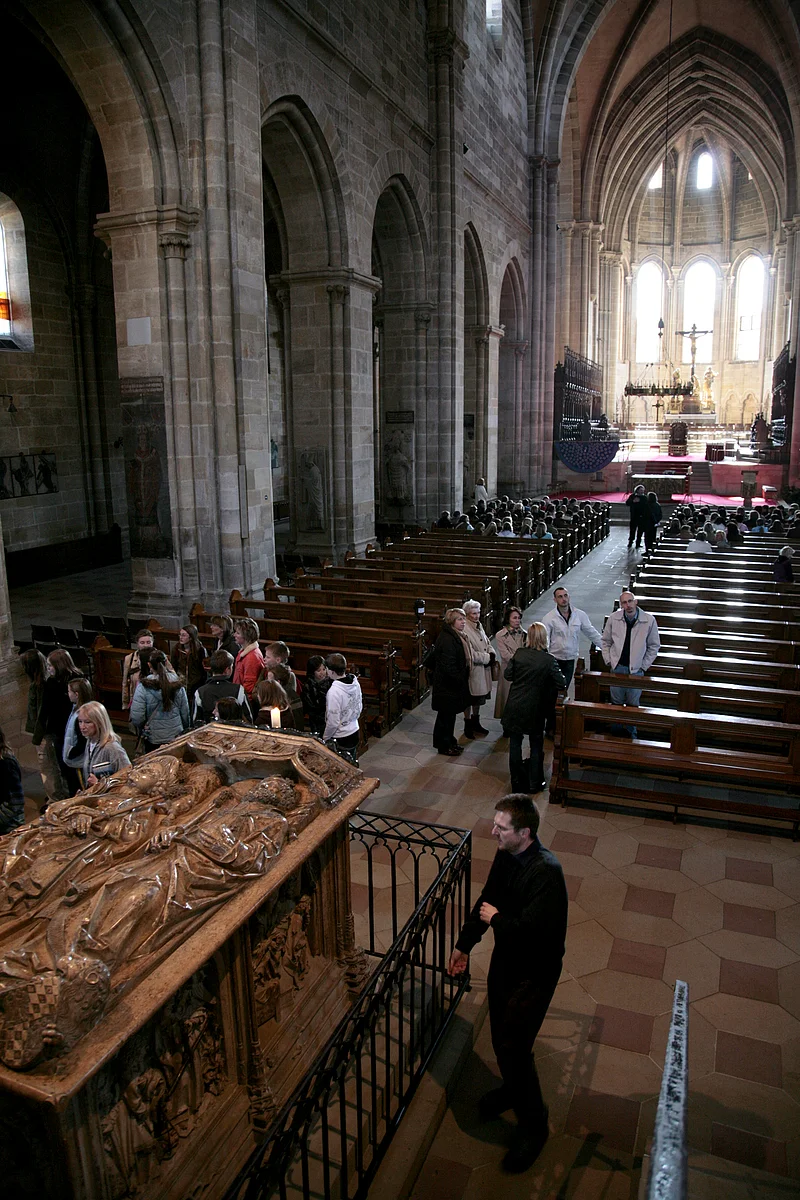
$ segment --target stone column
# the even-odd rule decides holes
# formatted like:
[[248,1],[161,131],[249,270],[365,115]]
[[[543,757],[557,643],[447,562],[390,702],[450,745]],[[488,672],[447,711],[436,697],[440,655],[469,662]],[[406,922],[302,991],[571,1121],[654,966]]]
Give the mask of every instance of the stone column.
[[[789,336],[789,358],[797,356],[800,326],[800,216],[796,216],[783,224],[787,236],[786,259],[786,290],[791,299],[791,324]],[[792,403],[792,430],[788,483],[793,486],[800,486],[800,371],[795,371],[794,397],[788,399],[787,403]]]
[[97,302],[96,287],[84,282],[76,285],[73,296],[73,309],[77,326],[75,340],[75,354],[79,388],[82,401],[79,408],[85,460],[88,466],[86,484],[88,492],[86,510],[89,517],[89,533],[94,534],[109,530],[114,520],[108,453],[108,440],[104,412],[100,402],[97,383],[100,373],[97,360],[95,318]]
[[572,314],[571,310],[572,300],[572,270],[573,236],[576,222],[572,221],[560,226],[562,268],[560,274],[561,283],[559,301],[559,313],[560,317],[558,342],[555,347],[556,360],[561,362],[564,347],[571,344]]
[[364,368],[373,358],[373,298],[381,282],[345,267],[322,272],[300,270],[279,275],[286,334],[285,362],[290,482],[292,545],[296,550],[322,557],[340,557],[350,548],[359,553],[374,536],[374,497],[373,394],[371,370]]
[[[458,31],[450,26],[451,14],[445,11],[442,15],[432,9],[428,45],[432,65],[435,192],[438,357],[436,386],[438,394],[437,426],[428,429],[429,445],[438,445],[438,458],[429,462],[428,489],[438,497],[438,510],[463,507],[463,374],[463,122],[462,72],[469,52]],[[433,23],[440,14],[444,23],[438,26]]]
[[601,265],[603,281],[604,308],[602,334],[602,355],[604,398],[603,403],[604,411],[610,420],[613,420],[617,386],[618,365],[620,356],[621,286],[622,259],[619,252],[604,250],[601,256]]
[[531,413],[528,427],[529,481],[535,491],[549,483],[549,471],[544,466],[549,463],[550,449],[544,445],[545,430],[544,409],[544,398],[546,386],[544,345],[545,311],[548,301],[546,296],[547,214],[546,157],[539,155],[529,157],[531,242],[529,313],[531,353],[530,362]]
[[[27,706],[27,690],[26,679],[15,650],[6,572],[2,528],[0,522],[0,710],[4,735],[15,753],[30,740],[24,729]],[[34,766],[33,760],[29,765]]]
[[415,392],[415,500],[418,521],[426,528],[431,520],[439,515],[435,508],[436,497],[428,488],[428,459],[429,409],[434,406],[429,405],[428,386],[428,337],[433,305],[417,305],[415,312],[415,369],[416,373]]
[[500,345],[505,334],[505,326],[486,326],[486,333],[488,340],[486,363],[486,394],[487,398],[485,432],[485,449],[486,487],[491,497],[497,489],[498,471],[498,413]]

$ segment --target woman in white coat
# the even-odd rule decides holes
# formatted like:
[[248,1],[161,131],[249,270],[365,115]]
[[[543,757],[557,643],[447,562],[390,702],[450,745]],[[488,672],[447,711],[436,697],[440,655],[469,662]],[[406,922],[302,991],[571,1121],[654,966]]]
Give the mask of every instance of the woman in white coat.
[[494,651],[480,621],[481,606],[478,601],[468,600],[463,606],[466,619],[464,631],[462,635],[468,654],[468,663],[470,670],[469,682],[471,699],[471,706],[464,711],[465,723],[465,736],[470,739],[486,736],[489,731],[480,724],[480,707],[490,697],[492,684],[491,665],[495,658]]

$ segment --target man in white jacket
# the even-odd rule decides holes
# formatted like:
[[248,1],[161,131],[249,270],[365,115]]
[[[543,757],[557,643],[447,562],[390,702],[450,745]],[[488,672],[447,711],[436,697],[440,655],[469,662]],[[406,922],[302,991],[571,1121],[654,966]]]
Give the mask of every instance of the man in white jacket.
[[[557,587],[554,592],[556,607],[549,611],[541,620],[548,632],[548,651],[555,658],[564,677],[568,689],[572,680],[579,652],[580,635],[582,631],[593,645],[600,645],[601,634],[593,625],[585,611],[571,606],[569,592],[565,587]],[[554,734],[555,715],[555,707],[548,717],[546,729],[549,737]]]
[[356,751],[359,740],[359,719],[362,709],[363,703],[360,685],[356,677],[347,671],[347,663],[345,657],[337,652],[328,656],[325,661],[328,675],[332,682],[326,696],[326,722],[323,736],[325,741],[335,739],[339,748]]

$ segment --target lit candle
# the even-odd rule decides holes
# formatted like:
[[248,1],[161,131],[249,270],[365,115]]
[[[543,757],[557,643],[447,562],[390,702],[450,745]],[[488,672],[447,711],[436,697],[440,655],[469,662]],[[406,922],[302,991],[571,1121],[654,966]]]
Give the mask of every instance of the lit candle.
[[281,710],[278,706],[270,708],[271,722],[271,727],[274,729],[281,729]]

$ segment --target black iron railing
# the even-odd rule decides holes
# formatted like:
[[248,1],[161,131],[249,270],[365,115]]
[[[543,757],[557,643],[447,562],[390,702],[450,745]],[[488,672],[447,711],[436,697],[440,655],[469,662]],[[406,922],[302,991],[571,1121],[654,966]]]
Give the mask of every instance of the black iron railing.
[[[369,890],[365,951],[378,961],[354,1004],[291,1097],[227,1195],[227,1200],[257,1200],[322,1197],[326,1200],[362,1200],[400,1120],[469,982],[466,977],[450,978],[445,968],[470,904],[471,833],[464,830],[360,812],[350,820],[351,839],[365,847]],[[384,953],[380,949],[384,922],[392,941]],[[379,896],[390,897],[389,911]]]

